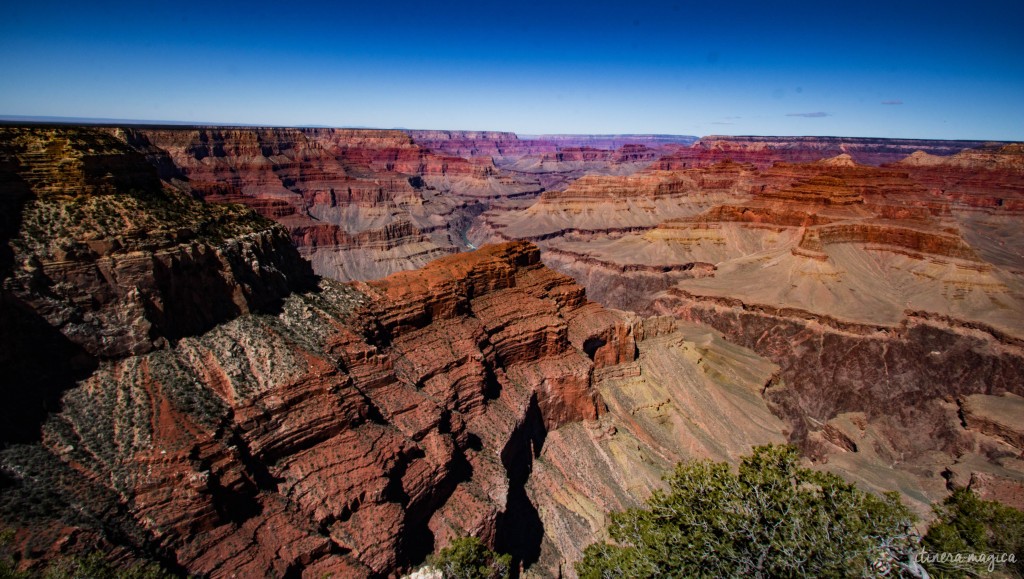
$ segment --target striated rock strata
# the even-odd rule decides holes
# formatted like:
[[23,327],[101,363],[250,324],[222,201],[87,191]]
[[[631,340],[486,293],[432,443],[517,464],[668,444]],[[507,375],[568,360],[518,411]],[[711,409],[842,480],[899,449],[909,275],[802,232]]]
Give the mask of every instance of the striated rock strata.
[[[4,522],[14,526],[28,564],[93,545],[125,557],[153,556],[171,567],[211,576],[380,576],[406,569],[455,536],[471,533],[514,555],[518,563],[544,574],[567,568],[604,526],[605,511],[633,505],[657,485],[661,473],[680,457],[707,455],[734,457],[767,440],[781,440],[779,425],[757,394],[772,377],[772,364],[723,343],[710,333],[666,320],[637,320],[589,302],[571,279],[541,266],[537,247],[515,242],[436,261],[425,268],[365,284],[344,285],[322,279],[313,290],[286,296],[277,314],[246,314],[166,348],[105,363],[63,396],[62,409],[43,424],[41,446],[13,446],[2,453]],[[707,398],[701,391],[716,381],[734,389]],[[758,421],[736,429],[737,404]],[[43,513],[24,509],[39,494],[51,508]],[[694,424],[694,404],[714,423]],[[590,463],[586,479],[563,478]],[[680,448],[678,436],[692,441]]]
[[111,132],[144,154],[160,171],[161,177],[195,197],[213,203],[241,203],[284,225],[302,254],[311,261],[316,273],[341,280],[378,278],[393,272],[414,268],[464,247],[463,231],[477,210],[478,199],[535,193],[541,189],[534,178],[518,181],[498,169],[490,159],[470,159],[434,153],[415,144],[407,134],[397,131],[346,129],[239,128],[170,128],[111,128]]
[[763,169],[755,158],[738,156],[749,164],[725,160],[707,167],[672,169],[658,163],[629,177],[585,177],[561,191],[545,192],[536,203],[521,212],[485,212],[470,233],[471,240],[530,239],[540,246],[546,264],[577,279],[594,299],[624,309],[678,317],[714,327],[730,340],[778,363],[782,382],[764,392],[774,411],[788,422],[788,437],[817,459],[873,489],[899,489],[926,515],[928,503],[943,497],[950,482],[989,481],[993,495],[1012,496],[1011,488],[1024,488],[1019,448],[981,421],[960,422],[957,400],[974,395],[1021,394],[1018,377],[1024,370],[1024,269],[1011,247],[1019,247],[1018,187],[1024,180],[1016,144],[937,157],[917,154],[902,163],[873,168],[856,162],[852,153],[806,163],[776,162]]

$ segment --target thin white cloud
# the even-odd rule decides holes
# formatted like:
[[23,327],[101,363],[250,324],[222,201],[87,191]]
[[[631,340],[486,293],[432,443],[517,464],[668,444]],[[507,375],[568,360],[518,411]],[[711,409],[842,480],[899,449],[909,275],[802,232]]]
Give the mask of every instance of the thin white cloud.
[[795,113],[789,113],[785,116],[792,117],[817,118],[819,118],[831,116],[831,114],[826,112],[822,112],[817,112]]
[[893,99],[891,100],[885,100],[881,101],[881,104],[886,105],[902,105],[904,104],[902,100],[898,99]]

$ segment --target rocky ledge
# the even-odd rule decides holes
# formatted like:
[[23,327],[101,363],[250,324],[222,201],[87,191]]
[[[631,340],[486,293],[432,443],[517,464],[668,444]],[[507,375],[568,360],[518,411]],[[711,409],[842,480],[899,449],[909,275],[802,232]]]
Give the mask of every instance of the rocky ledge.
[[[597,419],[607,408],[592,383],[594,367],[619,361],[620,340],[627,340],[571,280],[542,266],[536,246],[517,242],[437,261],[426,268],[367,284],[344,285],[323,280],[315,288],[285,297],[276,314],[245,314],[162,349],[105,362],[62,397],[62,409],[43,424],[41,445],[14,445],[3,452],[4,522],[15,525],[27,564],[93,545],[112,553],[158,558],[174,568],[206,575],[280,576],[290,574],[386,575],[422,560],[439,541],[471,532],[529,562],[518,542],[531,532],[525,483],[546,433],[572,422]],[[52,507],[41,512],[25,506],[40,495]]]

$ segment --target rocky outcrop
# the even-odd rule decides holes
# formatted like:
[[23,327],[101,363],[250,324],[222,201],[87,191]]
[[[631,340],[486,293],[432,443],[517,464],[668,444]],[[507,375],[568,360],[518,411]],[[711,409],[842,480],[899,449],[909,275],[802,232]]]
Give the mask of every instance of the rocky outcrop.
[[891,223],[848,223],[806,228],[797,249],[806,253],[814,252],[822,256],[825,247],[832,244],[853,243],[865,244],[866,247],[886,250],[894,247],[896,251],[911,252],[915,256],[931,255],[950,257],[973,261],[978,261],[977,253],[959,236],[947,232],[922,230]]
[[399,131],[348,129],[231,128],[183,128],[114,128],[110,132],[144,154],[162,178],[207,203],[242,203],[264,216],[282,223],[291,233],[293,241],[319,274],[342,280],[374,278],[423,265],[429,260],[464,249],[464,223],[476,213],[477,199],[509,195],[534,194],[541,188],[532,178],[519,181],[499,170],[489,159],[469,159],[431,152],[415,144],[407,134]]
[[[174,567],[206,575],[387,574],[421,561],[436,543],[471,531],[514,555],[526,566],[539,560],[542,541],[564,546],[565,537],[544,539],[544,522],[532,501],[549,491],[527,486],[533,461],[542,453],[547,435],[575,423],[598,421],[608,410],[594,383],[594,375],[635,361],[637,331],[628,317],[588,302],[571,279],[542,266],[536,246],[516,242],[439,260],[423,269],[364,284],[343,285],[323,280],[312,290],[287,296],[275,315],[241,315],[202,334],[180,338],[174,345],[105,363],[63,396],[62,409],[43,425],[42,447],[4,452],[6,523],[17,525],[42,558],[76,550],[84,542],[160,559]],[[37,518],[16,514],[29,493],[29,475],[44,483],[48,500],[67,506]],[[120,531],[95,524],[118,511]],[[593,529],[577,536],[589,541]]]
[[1019,215],[1024,209],[1024,146],[1019,143],[964,151],[946,158],[919,151],[892,166],[906,171],[923,184],[935,195],[954,202],[957,206]]
[[1019,418],[1024,407],[1024,399],[1017,395],[1007,394],[999,397],[979,394],[965,397],[960,404],[960,410],[965,426],[981,433],[999,438],[1015,448],[1024,450],[1024,424],[1021,424]]
[[[727,413],[737,395],[749,413],[771,416],[755,393],[769,378],[772,365],[707,333],[666,320],[640,320],[589,301],[572,279],[543,266],[538,247],[520,241],[438,259],[422,269],[348,285],[325,279],[310,283],[308,271],[280,227],[238,206],[201,204],[158,179],[160,175],[138,150],[101,131],[18,131],[5,145],[4,199],[14,198],[23,210],[9,240],[14,268],[6,272],[1,316],[25,332],[5,334],[4,366],[26,351],[68,359],[54,368],[13,366],[4,384],[8,412],[35,420],[9,420],[0,457],[0,521],[13,531],[19,566],[30,569],[55,558],[97,549],[115,561],[154,560],[177,572],[211,576],[387,576],[409,569],[452,538],[472,533],[539,574],[565,570],[604,526],[603,512],[632,505],[659,484],[660,472],[676,457],[712,452],[738,456],[755,443],[781,439],[773,421],[734,431],[728,441],[678,451],[668,442],[692,423],[689,397],[731,372],[743,372],[744,385],[734,397],[701,401],[709,414]],[[43,143],[54,160],[104,154],[145,176],[119,189],[116,175],[82,194],[68,188],[33,188],[28,168],[40,165],[20,147]],[[593,467],[589,481],[614,481],[582,502],[566,501],[564,491],[586,492],[564,479],[577,452]],[[25,393],[54,377],[60,385],[41,399]],[[691,376],[694,388],[679,394],[672,381],[681,373]],[[231,289],[233,308],[218,309],[221,286]],[[665,432],[645,431],[650,411]],[[714,352],[703,367],[691,352]],[[90,180],[64,169],[69,184]],[[604,392],[621,408],[612,418]],[[720,430],[727,421],[720,416],[708,430]]]
[[7,180],[27,183],[28,197],[20,209],[20,234],[9,239],[15,264],[4,284],[4,293],[39,315],[91,355],[110,359],[150,351],[157,342],[199,333],[239,314],[270,307],[303,282],[304,268],[283,231],[269,222],[235,208],[206,206],[162,187],[153,167],[123,143],[96,131],[6,129],[0,138],[6,156],[17,163]]

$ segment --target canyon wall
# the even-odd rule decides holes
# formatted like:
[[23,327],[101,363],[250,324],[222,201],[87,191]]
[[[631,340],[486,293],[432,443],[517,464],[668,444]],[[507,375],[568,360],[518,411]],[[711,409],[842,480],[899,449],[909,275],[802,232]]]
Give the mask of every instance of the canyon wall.
[[681,169],[706,166],[728,159],[737,162],[752,163],[765,169],[776,162],[804,163],[826,159],[848,153],[858,164],[873,165],[896,162],[918,151],[938,156],[947,156],[969,149],[985,146],[990,142],[907,139],[889,139],[834,137],[712,136],[704,136],[690,147],[679,149],[659,162],[658,169]]
[[286,226],[300,252],[311,261],[317,273],[341,280],[378,278],[394,272],[419,267],[433,259],[464,249],[463,230],[478,209],[480,198],[535,194],[542,187],[534,180],[518,180],[501,172],[488,158],[467,159],[432,152],[416,145],[408,135],[399,131],[344,129],[232,128],[123,128],[110,131],[146,156],[159,169],[162,178],[197,198],[210,203],[240,203]]
[[[472,534],[515,556],[516,564],[540,576],[570,571],[582,547],[599,537],[608,511],[636,505],[674,461],[693,456],[735,458],[757,443],[782,440],[780,424],[757,394],[773,378],[774,365],[708,331],[665,319],[645,320],[592,303],[572,279],[543,266],[537,246],[518,241],[435,260],[422,269],[349,285],[312,276],[282,227],[240,206],[201,203],[160,178],[159,166],[107,130],[23,129],[3,133],[1,200],[20,211],[4,234],[8,254],[0,312],[5,359],[5,446],[0,451],[0,522],[13,533],[17,565],[30,570],[65,556],[99,551],[118,563],[152,559],[172,571],[209,576],[390,576],[409,569],[456,536]],[[738,403],[757,422],[733,428]],[[733,390],[709,399],[699,394],[717,382]],[[698,403],[709,424],[693,420]],[[681,435],[693,440],[681,448],[673,442]],[[55,388],[37,398],[36,387]],[[574,475],[586,462],[588,477]]]
[[814,138],[706,138],[695,144],[629,137],[520,139],[511,133],[260,128],[0,128],[0,358],[4,366],[0,461],[0,521],[13,532],[19,566],[33,569],[62,556],[98,549],[113,561],[155,560],[177,572],[214,576],[392,576],[410,570],[453,538],[471,533],[512,556],[524,575],[570,577],[584,546],[603,536],[607,512],[638,505],[682,458],[736,459],[760,443],[792,441],[816,464],[876,491],[897,489],[919,514],[956,484],[1017,506],[1024,505],[1020,381],[1024,368],[1023,148],[1015,144],[959,150],[977,143]]
[[[546,264],[577,279],[594,299],[614,307],[705,324],[778,364],[780,382],[763,392],[775,413],[787,421],[787,437],[819,462],[872,489],[900,489],[920,513],[947,492],[947,484],[990,484],[992,494],[1014,502],[1024,483],[1019,447],[961,422],[958,415],[971,395],[1000,400],[1022,395],[1019,377],[1024,369],[1024,267],[1011,248],[1021,246],[1019,203],[1024,176],[1019,145],[988,146],[944,156],[916,153],[902,161],[875,168],[856,162],[857,155],[903,154],[922,142],[873,142],[832,139],[726,139],[717,152],[681,169],[677,151],[632,176],[583,177],[561,191],[547,191],[527,210],[484,212],[469,233],[472,241],[528,239],[539,245]],[[847,152],[825,159],[815,158],[842,145]],[[949,153],[954,144],[932,143],[939,152]],[[703,139],[690,152],[699,151],[711,141]]]

